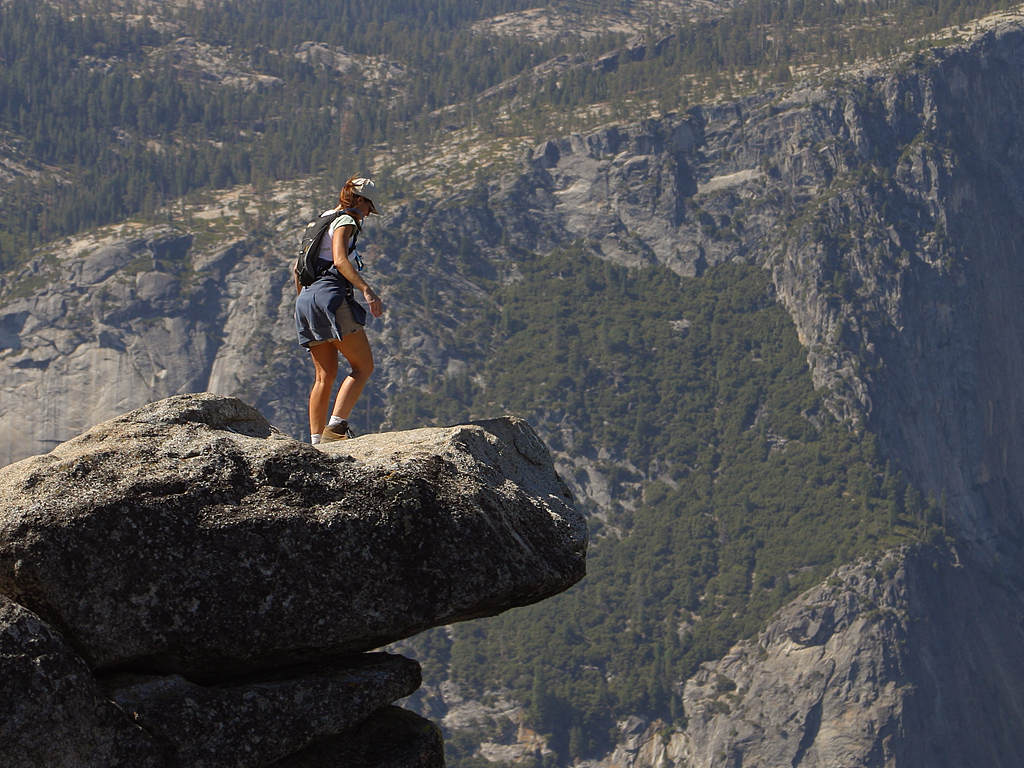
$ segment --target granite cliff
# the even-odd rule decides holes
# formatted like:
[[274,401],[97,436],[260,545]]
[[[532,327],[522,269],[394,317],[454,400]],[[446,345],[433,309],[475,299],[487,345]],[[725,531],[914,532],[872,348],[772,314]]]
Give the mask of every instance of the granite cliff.
[[1016,765],[1024,751],[1019,724],[1024,705],[1020,692],[1024,630],[1020,574],[1009,580],[960,561],[944,549],[925,547],[890,552],[880,558],[850,564],[782,610],[755,639],[738,644],[721,660],[708,664],[681,685],[688,723],[684,731],[663,722],[631,718],[620,723],[620,744],[604,760],[581,763],[589,768],[654,768],[658,766],[917,766]]
[[4,687],[0,753],[8,766],[258,766],[262,765],[443,766],[440,732],[424,719],[387,705],[414,692],[420,683],[420,665],[399,655],[366,652],[432,626],[500,612],[562,591],[583,577],[587,528],[541,442],[525,423],[511,420],[366,437],[320,450],[285,437],[242,401],[210,395],[184,395],[160,401],[97,426],[49,453],[13,464],[0,471],[0,639]]
[[[388,210],[387,231],[372,232],[368,256],[390,305],[387,323],[375,329],[380,395],[463,372],[482,352],[457,333],[483,278],[517,279],[517,251],[549,251],[572,240],[613,263],[665,265],[683,275],[699,275],[718,262],[739,261],[764,268],[797,328],[816,385],[826,389],[834,417],[878,435],[885,454],[948,514],[950,542],[900,549],[841,569],[827,582],[784,609],[762,633],[688,680],[670,681],[683,689],[687,729],[622,715],[620,745],[594,766],[831,765],[1019,765],[1024,757],[1019,724],[1024,717],[1020,554],[1024,463],[1020,378],[1024,370],[1022,243],[1024,165],[1019,130],[1024,114],[1024,18],[1006,13],[912,54],[755,96],[552,139],[526,151],[518,164],[478,183],[452,182],[453,199],[396,200]],[[183,216],[161,225],[128,223],[77,239],[0,284],[0,374],[7,404],[0,418],[0,460],[11,461],[45,449],[104,418],[157,397],[193,390],[238,394],[292,434],[301,434],[305,372],[295,358],[290,325],[291,286],[280,276],[295,224],[307,211],[301,187],[284,185],[262,195],[247,190],[208,205],[182,206]],[[595,468],[588,483],[564,472],[576,495],[600,507],[616,504]],[[429,254],[419,259],[420,224],[431,221],[433,250],[463,255],[457,273]],[[555,453],[560,466],[596,458]],[[430,306],[411,285],[429,286]]]

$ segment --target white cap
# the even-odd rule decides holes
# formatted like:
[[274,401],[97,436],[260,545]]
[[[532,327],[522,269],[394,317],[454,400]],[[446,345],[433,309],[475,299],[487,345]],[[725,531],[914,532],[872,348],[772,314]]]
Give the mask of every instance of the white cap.
[[353,187],[356,194],[369,200],[371,204],[371,213],[380,215],[376,204],[380,197],[380,191],[372,179],[359,177],[352,180]]

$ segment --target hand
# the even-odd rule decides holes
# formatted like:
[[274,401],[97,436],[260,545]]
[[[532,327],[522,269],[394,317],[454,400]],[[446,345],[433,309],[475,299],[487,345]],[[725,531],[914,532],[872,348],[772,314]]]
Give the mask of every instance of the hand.
[[378,318],[382,315],[384,310],[382,302],[379,296],[374,290],[367,285],[363,290],[364,296],[368,304],[370,311],[373,316]]

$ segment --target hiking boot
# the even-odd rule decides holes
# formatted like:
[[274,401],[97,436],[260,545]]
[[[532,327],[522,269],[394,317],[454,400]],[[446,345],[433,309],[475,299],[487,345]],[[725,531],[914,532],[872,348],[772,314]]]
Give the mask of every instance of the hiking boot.
[[350,438],[355,436],[348,426],[347,421],[343,421],[333,427],[328,426],[322,431],[321,442],[326,443]]

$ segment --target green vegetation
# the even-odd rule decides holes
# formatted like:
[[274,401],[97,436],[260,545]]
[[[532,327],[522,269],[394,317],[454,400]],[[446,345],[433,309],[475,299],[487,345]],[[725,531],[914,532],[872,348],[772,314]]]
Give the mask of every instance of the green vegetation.
[[[117,12],[99,0],[65,0],[59,7],[29,0],[7,0],[0,17],[0,154],[28,166],[5,182],[0,199],[0,270],[16,263],[35,243],[154,210],[189,191],[292,178],[322,171],[334,180],[360,164],[357,158],[370,149],[403,158],[427,155],[438,138],[466,126],[516,139],[535,139],[607,119],[608,113],[637,118],[636,103],[672,112],[700,101],[788,80],[796,70],[838,65],[915,46],[923,35],[1008,5],[1004,0],[891,0],[867,3],[748,0],[719,18],[665,28],[665,19],[651,18],[641,50],[593,63],[626,43],[626,35],[562,36],[546,41],[474,32],[471,24],[497,14],[546,5],[525,0],[443,0],[426,4],[403,0],[360,3],[353,0],[223,0],[162,8],[157,20],[130,7]],[[365,69],[342,72],[299,56],[298,48],[310,41],[362,58]],[[630,11],[632,5],[600,2],[587,5],[587,12]],[[580,9],[570,0],[549,0],[548,7]],[[502,82],[509,86],[495,95],[487,90]]]
[[[33,162],[29,174],[18,176],[0,193],[0,268],[11,266],[31,243],[156,209],[160,204],[195,190],[294,177],[325,171],[334,179],[351,170],[358,151],[373,142],[407,142],[411,131],[421,139],[427,134],[413,124],[419,116],[466,97],[553,53],[545,47],[512,40],[496,41],[469,33],[466,24],[479,16],[523,7],[522,0],[482,2],[455,0],[426,7],[404,2],[357,3],[350,0],[265,0],[256,3],[216,2],[162,11],[194,38],[180,42],[180,32],[151,25],[148,16],[113,13],[101,3],[69,2],[61,9],[27,0],[9,0],[0,16],[0,152],[5,144]],[[295,48],[304,41],[320,42],[357,54],[391,57],[401,69],[398,86],[347,75],[300,59]],[[210,50],[225,58],[205,71]],[[217,67],[235,78],[222,82]],[[194,61],[180,60],[194,46]]]
[[[607,264],[577,248],[524,263],[524,280],[497,292],[502,314],[482,315],[474,332],[491,341],[491,353],[475,367],[487,380],[451,379],[433,396],[409,392],[391,403],[396,428],[507,411],[529,419],[553,449],[590,461],[610,479],[613,504],[604,523],[594,516],[587,578],[565,595],[491,619],[457,626],[451,641],[439,631],[414,641],[428,678],[446,671],[472,694],[505,688],[528,707],[531,727],[550,736],[560,759],[598,755],[609,747],[616,718],[628,711],[684,723],[677,683],[693,673],[700,662],[722,656],[733,643],[760,630],[771,613],[842,562],[936,532],[940,513],[879,460],[872,435],[855,433],[824,414],[789,316],[774,300],[766,273],[751,267],[724,264],[695,279],[683,279],[663,269],[629,270]],[[454,765],[461,759],[457,741],[448,747]]]

